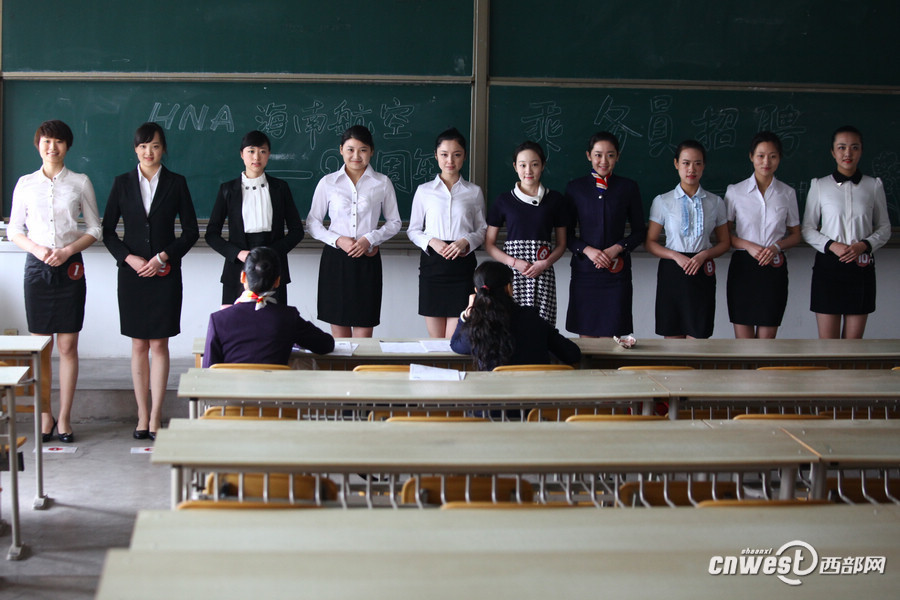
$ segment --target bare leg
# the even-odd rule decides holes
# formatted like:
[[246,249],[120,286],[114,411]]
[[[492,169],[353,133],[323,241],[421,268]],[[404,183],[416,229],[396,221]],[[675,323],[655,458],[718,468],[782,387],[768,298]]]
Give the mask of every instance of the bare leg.
[[446,326],[445,333],[444,337],[448,338],[452,337],[458,325],[458,319],[448,318],[446,321]]
[[57,345],[60,361],[59,370],[60,392],[60,404],[58,430],[61,433],[72,433],[70,416],[79,372],[78,341],[79,333],[63,333],[57,334]]
[[445,337],[448,318],[444,317],[436,317],[426,316],[425,319],[429,337],[436,338],[440,338]]
[[[52,371],[52,364],[51,359],[54,339],[52,334],[50,334],[50,342],[41,357],[41,373],[42,377],[40,393],[41,399],[41,403],[42,433],[49,433],[53,426],[53,421],[51,401]],[[45,335],[43,334],[31,334],[34,335]]]
[[374,327],[352,327],[353,337],[364,338],[372,338],[373,334]]
[[819,339],[839,339],[841,336],[841,315],[815,313],[818,331],[818,335]]
[[752,325],[748,325],[733,323],[733,327],[736,339],[743,339],[756,338],[757,336],[756,328]]
[[352,327],[346,326],[341,326],[332,324],[331,327],[332,332],[332,336],[336,338],[346,338],[353,337]]
[[777,334],[778,327],[772,326],[760,326],[757,330],[757,337],[761,339],[775,339]]
[[132,348],[131,365],[132,377],[138,413],[138,419],[137,430],[148,430],[150,417],[149,404],[150,370],[149,360],[150,340],[132,338]]
[[848,315],[844,315],[844,323],[842,335],[842,339],[860,339],[863,337],[867,321],[868,314],[854,315]]
[[163,405],[165,397],[170,365],[170,360],[168,344],[168,338],[149,339],[150,350],[152,358],[150,368],[150,387],[152,404],[149,417],[149,430],[154,433],[160,429]]
[[685,339],[689,336],[683,335],[679,335],[675,336],[664,336],[664,339]]

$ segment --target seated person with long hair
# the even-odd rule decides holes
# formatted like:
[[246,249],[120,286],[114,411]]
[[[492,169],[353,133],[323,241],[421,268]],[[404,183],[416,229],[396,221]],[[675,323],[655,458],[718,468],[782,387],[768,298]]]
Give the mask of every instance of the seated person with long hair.
[[474,272],[475,293],[470,296],[469,305],[462,313],[451,341],[453,351],[460,354],[472,354],[478,370],[487,371],[502,365],[531,364],[550,364],[552,355],[562,362],[569,364],[580,362],[582,352],[573,341],[563,336],[545,320],[541,318],[536,308],[517,305],[512,296],[512,270],[507,266],[495,261],[481,262]]
[[286,305],[279,305],[274,297],[274,291],[280,283],[280,261],[276,252],[269,247],[258,247],[251,250],[246,259],[240,278],[245,290],[233,305],[214,313],[210,317],[203,360],[203,368],[218,363],[245,363],[288,364],[293,345],[296,344],[317,354],[325,354],[334,350],[334,338],[301,317],[296,308]]

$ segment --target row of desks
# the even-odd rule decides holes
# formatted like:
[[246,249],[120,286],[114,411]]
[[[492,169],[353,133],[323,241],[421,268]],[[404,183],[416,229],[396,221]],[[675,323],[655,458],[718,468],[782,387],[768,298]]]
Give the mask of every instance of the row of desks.
[[[735,508],[615,511],[580,509],[417,511],[282,510],[278,511],[142,511],[138,517],[130,549],[110,550],[100,581],[97,599],[299,597],[324,598],[537,598],[582,597],[588,589],[603,597],[660,597],[693,600],[701,596],[740,599],[778,598],[890,597],[900,584],[900,508],[893,506],[827,506],[795,508]],[[716,575],[725,558],[739,561],[745,549],[768,550],[771,557],[802,558],[780,574]]]
[[178,396],[190,403],[190,417],[196,418],[200,401],[216,403],[291,403],[310,409],[322,409],[340,419],[347,410],[357,417],[367,411],[387,407],[412,407],[438,410],[463,408],[467,410],[526,409],[537,407],[582,407],[606,404],[640,403],[648,415],[656,401],[668,401],[670,418],[676,419],[679,411],[695,405],[794,404],[841,403],[851,406],[868,407],[897,402],[900,397],[900,372],[885,370],[773,371],[735,370],[651,371],[585,370],[540,372],[469,372],[462,381],[412,381],[406,373],[386,373],[294,370],[286,371],[244,371],[191,369],[180,378]]
[[487,474],[529,476],[542,476],[559,474],[730,473],[782,471],[782,497],[792,497],[794,476],[801,467],[812,465],[813,497],[821,497],[827,468],[895,468],[900,466],[900,422],[883,420],[802,422],[785,425],[723,421],[696,421],[632,423],[399,423],[214,420],[173,420],[158,436],[151,462],[172,468],[172,507],[189,497],[194,472],[282,472],[339,475],[344,481],[342,501],[346,506],[349,474]]
[[[900,340],[886,339],[845,340],[740,339],[707,339],[685,340],[652,339],[640,340],[636,346],[626,350],[608,338],[574,338],[583,353],[582,368],[616,368],[629,365],[685,365],[700,368],[756,368],[762,366],[797,365],[818,365],[836,368],[892,368],[900,365]],[[318,356],[299,351],[293,353],[292,362],[295,367],[328,370],[348,370],[359,364],[407,364],[415,362],[428,365],[468,369],[472,368],[472,357],[448,352],[409,352],[400,354],[382,352],[380,340],[372,338],[339,338],[337,342],[347,342],[357,346],[351,356],[324,355]],[[193,350],[198,368],[204,350],[205,338],[194,338]],[[415,339],[391,340],[391,342],[415,342]]]

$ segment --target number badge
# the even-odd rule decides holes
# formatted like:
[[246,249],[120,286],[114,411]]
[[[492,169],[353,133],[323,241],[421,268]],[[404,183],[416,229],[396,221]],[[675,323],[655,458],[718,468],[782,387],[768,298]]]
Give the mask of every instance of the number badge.
[[171,267],[169,263],[166,263],[163,267],[159,268],[158,271],[157,276],[164,277],[168,275],[171,271]]
[[545,245],[541,245],[536,252],[536,260],[546,260],[549,256],[551,252],[550,248]]
[[612,260],[612,265],[608,269],[610,273],[618,273],[622,271],[624,267],[624,261],[619,256]]
[[703,271],[707,276],[711,276],[715,275],[715,270],[716,270],[714,261],[711,259],[705,262],[703,266]]
[[778,268],[782,267],[785,263],[785,258],[783,253],[777,253],[773,258],[771,264],[774,267]]
[[856,261],[857,266],[862,267],[868,267],[874,263],[874,257],[868,253],[864,253],[857,256]]
[[83,263],[78,262],[74,262],[69,265],[67,272],[69,278],[74,281],[81,280],[84,276],[84,270]]

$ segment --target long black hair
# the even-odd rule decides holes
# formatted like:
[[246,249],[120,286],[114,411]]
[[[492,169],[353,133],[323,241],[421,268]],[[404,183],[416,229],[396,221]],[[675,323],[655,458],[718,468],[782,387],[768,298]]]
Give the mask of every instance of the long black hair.
[[507,290],[512,281],[512,270],[507,266],[495,261],[486,261],[479,264],[474,273],[474,282],[476,294],[469,316],[464,324],[471,346],[474,359],[478,370],[491,370],[496,366],[506,364],[514,352],[514,339],[511,327],[511,313],[515,303]]

